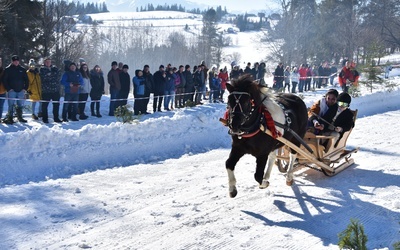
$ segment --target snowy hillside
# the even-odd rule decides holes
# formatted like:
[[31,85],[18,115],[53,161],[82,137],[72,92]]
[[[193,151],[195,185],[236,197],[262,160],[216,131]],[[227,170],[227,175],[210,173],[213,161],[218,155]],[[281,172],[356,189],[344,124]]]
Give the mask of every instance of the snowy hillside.
[[[158,4],[163,6],[166,4],[172,5],[175,4],[179,5],[184,6],[186,10],[196,9],[198,8],[201,10],[207,9],[212,7],[215,8],[219,6],[226,7],[230,13],[257,13],[261,10],[271,11],[275,9],[278,9],[279,5],[273,1],[267,0],[253,0],[241,1],[221,0],[217,1],[207,0],[198,1],[188,0],[176,0],[172,1],[158,0],[120,0],[116,1],[110,0],[98,0],[97,2],[101,3],[105,2],[110,12],[126,12],[135,11],[141,7],[145,7],[149,4],[152,4],[155,8]],[[96,2],[91,0],[81,0],[80,3],[85,3],[89,2],[91,3]]]

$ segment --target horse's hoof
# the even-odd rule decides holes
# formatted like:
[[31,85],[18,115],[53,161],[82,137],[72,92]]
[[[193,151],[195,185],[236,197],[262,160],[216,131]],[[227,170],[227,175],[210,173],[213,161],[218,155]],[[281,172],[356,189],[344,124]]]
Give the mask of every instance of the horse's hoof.
[[234,190],[229,192],[230,199],[231,198],[235,198],[237,194],[237,190],[235,188]]
[[294,182],[293,178],[291,181],[286,181],[286,183],[288,186],[292,186]]
[[261,189],[264,189],[268,187],[269,185],[269,181],[263,180],[261,185],[259,185],[260,190]]

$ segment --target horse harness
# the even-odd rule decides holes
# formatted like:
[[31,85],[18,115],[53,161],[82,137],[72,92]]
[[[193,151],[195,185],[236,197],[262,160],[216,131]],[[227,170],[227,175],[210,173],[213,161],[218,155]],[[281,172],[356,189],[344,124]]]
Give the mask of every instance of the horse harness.
[[[282,135],[278,130],[277,132],[275,125],[282,128],[286,131],[293,131],[290,127],[292,122],[289,116],[289,110],[285,108],[282,104],[278,103],[285,115],[285,124],[274,121],[270,113],[262,103],[268,97],[266,96],[262,99],[261,104],[257,107],[255,106],[254,101],[249,93],[245,92],[234,91],[228,96],[233,96],[235,101],[235,106],[228,109],[227,120],[227,127],[231,128],[230,117],[232,114],[239,113],[244,116],[244,118],[240,125],[240,133],[233,133],[231,129],[230,129],[228,133],[231,135],[237,135],[239,139],[244,138],[248,138],[253,136],[260,132],[260,124],[264,125],[265,128],[270,130],[272,134],[274,139]],[[250,98],[251,107],[250,111],[246,113],[243,109],[240,99],[244,94]],[[257,109],[257,116],[253,123],[247,126],[244,126],[250,119]]]

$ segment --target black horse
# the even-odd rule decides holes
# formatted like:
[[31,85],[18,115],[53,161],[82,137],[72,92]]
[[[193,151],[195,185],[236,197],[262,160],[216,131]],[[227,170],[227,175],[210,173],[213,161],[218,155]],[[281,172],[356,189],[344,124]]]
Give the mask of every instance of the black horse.
[[[250,75],[245,75],[227,84],[227,88],[229,92],[226,124],[232,137],[232,148],[229,157],[226,161],[226,168],[228,173],[229,183],[229,193],[232,198],[237,195],[236,182],[234,172],[235,166],[241,157],[246,154],[250,154],[256,157],[256,170],[254,176],[260,188],[266,188],[269,184],[269,179],[272,167],[276,159],[276,155],[275,150],[283,146],[283,144],[274,138],[281,136],[300,147],[300,140],[296,139],[296,134],[302,139],[306,131],[307,121],[307,109],[305,103],[297,95],[280,93],[273,96],[267,88],[260,86],[254,81]],[[291,150],[290,158],[286,180],[288,185],[292,185],[293,181],[293,164],[296,158],[296,152]],[[261,123],[272,132],[273,137],[260,130]],[[268,168],[264,174],[264,171],[268,160]]]

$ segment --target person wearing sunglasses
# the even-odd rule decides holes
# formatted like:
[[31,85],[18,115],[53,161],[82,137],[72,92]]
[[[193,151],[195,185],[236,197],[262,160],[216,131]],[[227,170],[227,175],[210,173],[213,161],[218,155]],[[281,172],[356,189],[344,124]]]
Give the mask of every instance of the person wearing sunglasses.
[[[351,101],[351,97],[348,93],[344,92],[342,92],[342,93],[338,95],[337,100],[338,108],[336,116],[333,119],[333,123],[328,127],[329,131],[325,132],[324,135],[333,135],[335,138],[333,142],[334,145],[336,146],[339,141],[342,137],[344,133],[348,131],[352,128],[354,127],[354,116],[353,112],[349,109]],[[329,144],[328,147],[326,148],[329,148]]]

